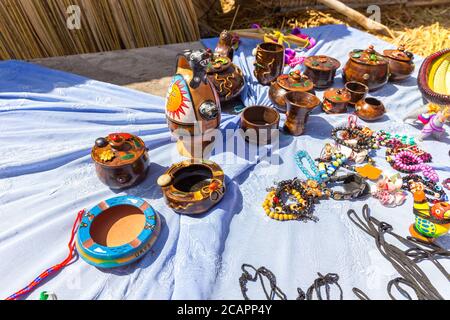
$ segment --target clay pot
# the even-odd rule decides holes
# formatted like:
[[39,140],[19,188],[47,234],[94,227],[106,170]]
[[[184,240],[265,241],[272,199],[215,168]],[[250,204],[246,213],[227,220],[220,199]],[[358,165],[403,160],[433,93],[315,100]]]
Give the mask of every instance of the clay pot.
[[333,84],[337,69],[341,66],[340,62],[334,58],[322,55],[317,56],[311,56],[306,58],[304,63],[305,69],[304,74],[310,78],[313,82],[315,88],[323,89],[331,87]]
[[274,109],[269,107],[263,106],[252,106],[245,108],[241,115],[241,129],[246,133],[245,137],[246,141],[256,143],[260,145],[270,144],[272,139],[273,130],[278,130],[279,126],[280,116],[278,112]]
[[207,160],[191,159],[173,165],[161,176],[158,179],[157,183],[161,188],[167,204],[171,208],[177,213],[186,214],[200,214],[205,212],[218,203],[223,197],[225,192],[224,177],[224,173],[218,164]]
[[396,50],[384,50],[384,57],[388,60],[389,64],[390,77],[389,78],[390,81],[400,81],[405,79],[409,77],[414,71],[415,67],[414,61],[414,56],[411,52],[405,51],[405,47],[402,45]]
[[207,71],[209,79],[214,86],[219,96],[220,101],[223,102],[230,100],[238,96],[241,92],[244,87],[244,78],[241,69],[232,63],[228,57],[212,57],[211,64]]
[[365,98],[369,90],[367,86],[362,83],[354,81],[350,81],[352,82],[347,82],[345,85],[345,90],[350,93],[351,98],[349,102],[349,104],[354,105],[359,101]]
[[344,89],[331,88],[324,93],[324,97],[323,101],[322,106],[323,111],[329,114],[333,114],[346,113],[348,104],[351,100],[351,96],[349,92]]
[[358,102],[355,107],[356,111],[356,115],[360,118],[365,121],[374,121],[382,118],[386,111],[383,103],[379,100],[372,97],[368,97]]
[[285,96],[287,107],[287,114],[286,120],[284,126],[284,130],[291,135],[298,136],[304,133],[306,124],[309,117],[310,112],[315,108],[320,105],[320,99],[314,95],[310,93],[304,92],[288,92]]
[[256,55],[254,65],[255,67],[254,74],[260,84],[265,85],[269,85],[272,81],[276,80],[278,76],[282,74],[284,66],[284,46],[273,42],[265,42],[258,45],[256,49]]
[[381,88],[388,82],[389,74],[389,64],[385,57],[384,57],[375,51],[373,46],[369,46],[369,48],[365,50],[356,49],[349,53],[349,59],[343,70],[343,77],[345,82],[355,81],[360,82],[368,86],[370,92]]
[[187,51],[182,55],[178,55],[177,60],[177,67],[176,74],[173,78],[168,90],[166,102],[166,116],[169,128],[178,141],[178,150],[182,155],[190,157],[202,157],[205,149],[211,142],[211,138],[214,134],[215,129],[219,126],[221,115],[220,100],[214,86],[207,76],[207,67],[210,62],[211,56],[211,52],[204,50],[199,50],[195,51]]
[[138,137],[134,135],[126,133],[116,133],[108,135],[106,138],[98,138],[91,152],[91,156],[95,163],[96,171],[99,180],[112,189],[119,189],[128,188],[137,184],[144,180],[147,174],[149,163],[149,156],[144,142]]
[[113,198],[103,201],[92,208],[83,215],[77,233],[77,239],[76,243],[77,251],[83,260],[90,264],[100,268],[111,268],[125,266],[143,257],[152,247],[159,235],[161,226],[161,219],[155,210],[144,200],[137,197],[127,195]]
[[286,111],[286,102],[284,97],[287,92],[294,91],[305,92],[309,92],[314,94],[314,84],[306,75],[302,75],[298,70],[292,72],[288,74],[284,74],[279,76],[276,81],[272,82],[269,92],[269,97],[272,102],[275,106],[280,112],[285,113]]

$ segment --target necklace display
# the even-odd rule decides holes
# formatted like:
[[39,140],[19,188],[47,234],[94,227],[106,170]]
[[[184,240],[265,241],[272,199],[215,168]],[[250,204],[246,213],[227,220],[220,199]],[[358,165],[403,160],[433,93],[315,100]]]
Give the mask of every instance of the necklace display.
[[386,152],[386,160],[391,164],[393,168],[401,172],[406,173],[412,173],[422,171],[425,177],[435,182],[439,180],[438,176],[434,169],[429,165],[425,164],[421,157],[409,150],[402,150],[392,156],[392,149],[388,149]]
[[393,141],[398,141],[402,143],[404,145],[414,146],[416,145],[415,138],[404,135],[401,136],[397,134],[393,135],[390,133],[383,130],[378,130],[374,135],[374,139],[376,144],[380,146],[391,147]]
[[364,128],[360,126],[356,126],[351,127],[347,127],[343,126],[334,128],[331,134],[332,138],[339,144],[347,147],[351,149],[356,152],[361,152],[365,150],[368,150],[373,148],[372,138]]
[[426,200],[430,203],[435,203],[439,202],[448,201],[448,197],[442,187],[435,182],[431,181],[430,179],[424,178],[416,174],[410,174],[402,178],[403,182],[402,189],[414,193],[418,191],[423,191],[428,196]]

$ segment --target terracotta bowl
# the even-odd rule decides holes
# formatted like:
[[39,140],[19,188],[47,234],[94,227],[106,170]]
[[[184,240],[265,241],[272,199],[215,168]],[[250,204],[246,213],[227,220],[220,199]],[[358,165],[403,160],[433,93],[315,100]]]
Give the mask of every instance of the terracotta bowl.
[[245,133],[245,137],[246,141],[256,143],[262,145],[271,143],[273,133],[273,129],[277,131],[279,127],[280,115],[277,110],[266,106],[248,106],[241,114],[241,128]]
[[140,198],[131,196],[122,196],[109,199],[100,203],[85,213],[78,229],[76,246],[78,252],[83,260],[92,265],[102,268],[111,268],[123,266],[131,263],[139,259],[152,247],[158,236],[160,231],[161,225],[160,217],[146,201]]
[[358,102],[355,107],[356,111],[356,115],[363,120],[368,121],[374,121],[382,118],[386,111],[384,105],[381,101],[377,99],[372,97],[368,97]]
[[369,92],[369,88],[364,84],[356,81],[350,81],[345,84],[345,87],[346,91],[350,93],[351,97],[350,104],[354,105],[359,101],[365,98],[368,92]]

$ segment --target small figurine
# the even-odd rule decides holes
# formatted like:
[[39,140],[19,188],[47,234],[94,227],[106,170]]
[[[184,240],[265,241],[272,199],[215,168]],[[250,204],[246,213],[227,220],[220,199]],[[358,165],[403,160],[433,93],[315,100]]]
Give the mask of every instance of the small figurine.
[[442,236],[448,233],[450,228],[450,204],[446,202],[436,202],[431,208],[426,198],[425,192],[421,189],[417,189],[414,193],[414,207],[415,223],[410,226],[410,232],[413,237],[428,242],[432,242],[437,238]]
[[229,58],[231,61],[233,58],[234,53],[233,42],[233,35],[229,31],[225,30],[220,33],[219,41],[215,49],[214,55],[216,56]]
[[419,116],[418,118],[424,125],[424,126],[419,137],[420,141],[427,137],[431,135],[436,139],[440,140],[445,132],[444,124],[450,117],[449,107],[445,107],[444,110],[440,111],[435,114],[432,114],[427,117]]

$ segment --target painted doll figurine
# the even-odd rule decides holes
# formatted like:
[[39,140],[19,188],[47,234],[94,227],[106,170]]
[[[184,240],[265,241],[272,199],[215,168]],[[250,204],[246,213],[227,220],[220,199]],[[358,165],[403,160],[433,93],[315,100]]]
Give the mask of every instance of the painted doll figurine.
[[422,140],[427,137],[431,135],[435,138],[440,140],[445,132],[444,125],[450,116],[449,108],[447,107],[443,110],[438,112],[427,117],[419,116],[419,119],[424,125],[418,140]]
[[410,232],[413,237],[424,241],[431,242],[440,237],[448,233],[450,228],[450,204],[446,202],[439,202],[434,204],[431,208],[422,189],[417,189],[414,193],[414,207],[415,223],[410,226]]

